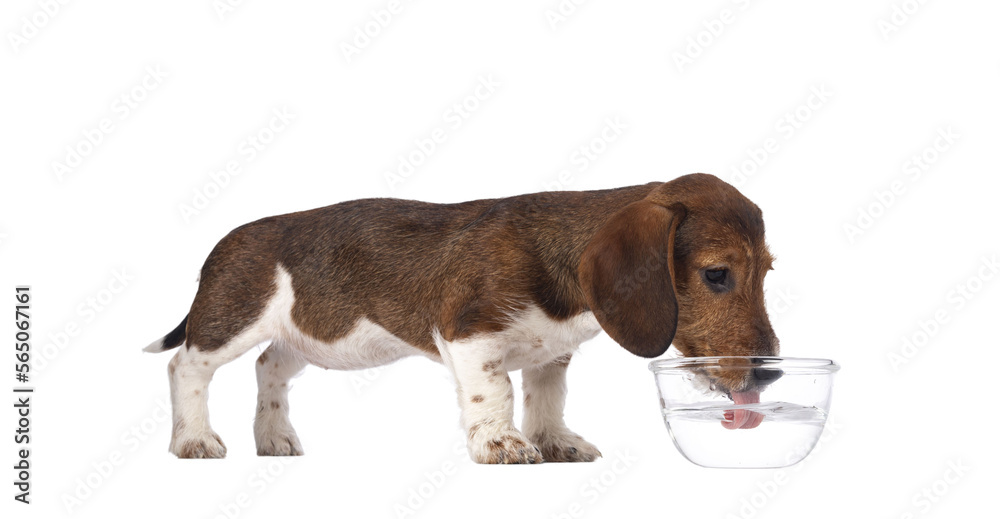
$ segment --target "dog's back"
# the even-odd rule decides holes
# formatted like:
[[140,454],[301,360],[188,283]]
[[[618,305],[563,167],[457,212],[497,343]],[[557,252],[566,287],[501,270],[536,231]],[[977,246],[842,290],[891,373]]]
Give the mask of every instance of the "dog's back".
[[[486,199],[453,204],[439,204],[387,198],[355,200],[311,210],[264,218],[234,229],[215,246],[202,268],[198,293],[184,324],[186,340],[204,350],[218,349],[253,323],[276,293],[275,271],[280,267],[290,275],[296,303],[291,318],[303,332],[328,343],[346,335],[359,318],[365,317],[408,343],[433,355],[437,353],[431,333],[435,327],[449,340],[502,327],[505,316],[529,303],[542,305],[546,311],[558,316],[571,316],[585,304],[572,288],[578,258],[587,237],[620,207],[642,196],[657,184],[598,191],[538,193],[500,199]],[[179,329],[159,344],[154,343],[147,351],[161,351],[181,345]]]

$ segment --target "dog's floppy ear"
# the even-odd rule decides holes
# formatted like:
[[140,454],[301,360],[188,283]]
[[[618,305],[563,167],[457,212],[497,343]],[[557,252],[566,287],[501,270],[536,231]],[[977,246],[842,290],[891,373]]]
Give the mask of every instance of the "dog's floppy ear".
[[613,216],[593,237],[582,254],[578,272],[582,290],[590,307],[601,326],[616,342],[635,355],[650,358],[663,354],[670,345],[676,332],[678,309],[674,286],[674,242],[677,229],[686,214],[685,206],[675,203],[668,208],[648,200],[641,200],[630,204]]

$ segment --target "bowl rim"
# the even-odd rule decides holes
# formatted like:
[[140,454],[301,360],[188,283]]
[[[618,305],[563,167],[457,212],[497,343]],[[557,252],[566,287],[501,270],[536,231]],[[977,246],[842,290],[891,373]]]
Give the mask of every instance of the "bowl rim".
[[703,357],[678,357],[655,360],[649,363],[648,367],[654,374],[675,372],[687,372],[689,368],[717,366],[721,360],[736,359],[746,360],[751,358],[756,362],[751,366],[723,366],[728,369],[751,369],[761,367],[776,367],[793,374],[826,373],[832,374],[840,370],[841,366],[831,359],[796,357],[766,356],[705,356]]

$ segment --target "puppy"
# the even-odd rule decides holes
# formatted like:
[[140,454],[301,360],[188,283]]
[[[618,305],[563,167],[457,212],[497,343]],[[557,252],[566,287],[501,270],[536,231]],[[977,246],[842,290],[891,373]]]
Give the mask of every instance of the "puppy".
[[[649,358],[663,354],[673,342],[683,355],[777,355],[778,343],[765,310],[762,280],[771,266],[760,209],[727,183],[707,174],[692,174],[669,181],[609,190],[541,193],[452,204],[437,204],[394,199],[355,200],[313,210],[266,218],[236,228],[219,242],[202,267],[199,288],[188,314],[174,330],[145,349],[154,353],[180,347],[168,366],[173,414],[172,453],[182,458],[222,458],[227,449],[208,423],[208,385],[216,369],[267,340],[271,344],[257,359],[258,401],[254,430],[258,455],[302,455],[302,446],[288,418],[288,381],[308,364],[330,369],[357,370],[383,365],[416,354],[444,364],[453,373],[471,458],[480,463],[520,463],[592,461],[601,455],[596,447],[568,429],[563,420],[566,369],[577,347],[603,330],[630,353]],[[513,423],[514,394],[508,371],[522,370],[525,415],[520,432]],[[753,380],[720,380],[735,393],[752,384]]]

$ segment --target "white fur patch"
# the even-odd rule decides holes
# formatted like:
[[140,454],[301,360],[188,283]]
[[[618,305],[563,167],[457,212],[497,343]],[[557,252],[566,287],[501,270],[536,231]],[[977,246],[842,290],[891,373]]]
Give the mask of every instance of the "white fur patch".
[[[267,315],[260,322],[269,327],[274,335],[312,364],[328,369],[345,370],[357,370],[381,366],[411,355],[423,355],[441,363],[442,359],[404,341],[377,324],[363,317],[356,321],[350,333],[332,342],[321,341],[300,330],[292,320],[291,313],[295,301],[291,275],[279,264],[276,278],[277,290],[268,307]],[[530,306],[510,317],[511,326],[503,331],[489,336],[489,340],[500,348],[505,368],[510,371],[548,363],[557,358],[575,351],[581,343],[597,335],[602,329],[590,311],[563,321],[550,319],[539,307]],[[476,339],[486,339],[485,335]]]
[[153,353],[158,353],[163,351],[163,343],[164,339],[160,338],[150,344],[143,349],[143,351]]
[[557,321],[550,318],[538,307],[530,305],[527,309],[513,316],[511,327],[491,336],[502,350],[505,368],[510,371],[547,364],[556,359],[575,352],[580,344],[594,337],[602,330],[592,312],[585,312],[564,321]]
[[424,351],[403,341],[384,328],[363,317],[356,321],[351,331],[345,336],[329,343],[312,337],[300,330],[293,321],[291,313],[295,300],[291,276],[280,264],[277,269],[277,290],[269,309],[273,310],[269,317],[270,325],[282,342],[312,364],[326,369],[345,370],[356,370],[377,367],[413,355],[427,355]]

